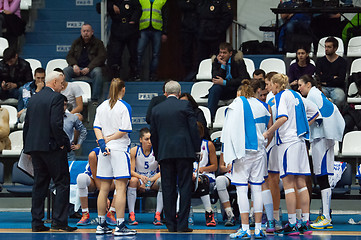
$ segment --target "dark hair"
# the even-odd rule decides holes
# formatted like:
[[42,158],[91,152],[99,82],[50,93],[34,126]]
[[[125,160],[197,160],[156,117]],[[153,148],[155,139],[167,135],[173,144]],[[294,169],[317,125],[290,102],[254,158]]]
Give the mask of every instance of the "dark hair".
[[317,78],[314,78],[310,75],[306,74],[302,76],[298,79],[304,82],[305,83],[309,83],[307,82],[311,83],[311,86],[314,86],[320,89],[320,87],[321,87],[319,82]]
[[59,72],[64,74],[63,70],[60,68],[55,68],[53,71]]
[[265,78],[269,80],[270,82],[271,80],[271,78],[276,74],[278,73],[274,71],[270,72],[267,73]]
[[10,47],[6,49],[5,49],[3,53],[3,58],[4,62],[6,62],[12,59],[13,58],[15,58],[17,53],[16,49],[14,47]]
[[[310,52],[310,47],[308,46],[298,46],[296,52],[296,62],[300,61],[299,60],[297,57],[297,51],[301,49],[303,49],[308,55]],[[307,56],[306,61],[307,64],[311,63],[310,62],[310,58],[311,57]]]
[[266,85],[264,80],[259,80],[259,82],[261,90],[265,90]]
[[64,102],[68,103],[68,99],[64,94],[63,97]]
[[232,52],[233,50],[233,48],[231,44],[227,42],[222,42],[221,44],[220,42],[219,49],[223,49],[221,50],[225,49],[229,52]]
[[326,44],[326,42],[330,42],[334,45],[332,46],[337,49],[338,47],[338,41],[335,37],[331,36],[332,37],[328,37],[325,41]]
[[186,93],[182,93],[179,97],[179,99],[183,97],[186,97],[190,103],[193,109],[197,109],[199,106],[192,96],[191,95],[191,94],[184,92]]
[[38,73],[44,73],[45,75],[45,69],[40,67],[38,68],[34,71],[34,75],[36,75]]
[[256,93],[258,89],[261,89],[261,85],[260,80],[256,79],[251,79],[250,81],[250,85],[253,90],[254,93]]
[[253,72],[252,77],[255,75],[259,75],[262,74],[265,79],[266,74],[264,70],[262,69],[257,69]]
[[146,127],[145,127],[139,130],[139,137],[142,138],[145,134],[150,133],[150,130]]
[[204,136],[204,127],[202,123],[198,121],[197,122],[197,126],[200,137],[203,138]]

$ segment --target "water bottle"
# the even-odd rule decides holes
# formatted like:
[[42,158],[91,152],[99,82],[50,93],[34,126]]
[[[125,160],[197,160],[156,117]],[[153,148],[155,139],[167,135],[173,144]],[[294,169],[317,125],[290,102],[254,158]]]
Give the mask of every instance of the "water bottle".
[[188,224],[189,226],[193,226],[194,224],[193,215],[193,211],[192,206],[190,206],[190,210],[188,220]]
[[214,219],[217,224],[218,222],[218,216],[217,205],[214,205],[213,207]]
[[149,191],[151,186],[151,183],[153,183],[149,180],[148,180],[145,185],[146,192],[147,191]]

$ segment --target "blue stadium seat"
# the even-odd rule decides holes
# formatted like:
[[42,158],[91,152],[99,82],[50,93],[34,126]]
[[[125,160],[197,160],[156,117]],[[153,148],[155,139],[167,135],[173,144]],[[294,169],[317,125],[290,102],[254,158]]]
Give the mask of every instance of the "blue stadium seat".
[[32,189],[34,182],[33,178],[32,178],[17,167],[18,163],[19,162],[15,162],[13,165],[11,179],[12,177],[12,185],[5,185],[4,188],[9,192],[17,196],[31,196],[32,192]]

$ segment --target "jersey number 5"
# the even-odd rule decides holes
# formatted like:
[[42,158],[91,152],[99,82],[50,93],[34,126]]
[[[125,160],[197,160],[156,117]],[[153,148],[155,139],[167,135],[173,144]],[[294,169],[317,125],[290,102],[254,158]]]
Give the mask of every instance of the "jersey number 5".
[[145,169],[149,169],[149,162],[147,161],[144,162],[144,167]]

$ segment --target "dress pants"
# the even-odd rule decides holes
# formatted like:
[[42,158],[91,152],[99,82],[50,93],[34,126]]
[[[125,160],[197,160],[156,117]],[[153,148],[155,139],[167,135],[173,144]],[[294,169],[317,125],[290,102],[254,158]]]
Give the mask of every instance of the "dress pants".
[[[162,190],[163,198],[164,210],[166,221],[166,226],[170,232],[180,231],[184,230],[188,228],[188,218],[191,204],[192,184],[193,159],[165,159],[160,161],[162,181]],[[177,186],[178,185],[180,196],[180,205],[178,219],[176,219]]]

